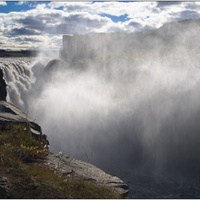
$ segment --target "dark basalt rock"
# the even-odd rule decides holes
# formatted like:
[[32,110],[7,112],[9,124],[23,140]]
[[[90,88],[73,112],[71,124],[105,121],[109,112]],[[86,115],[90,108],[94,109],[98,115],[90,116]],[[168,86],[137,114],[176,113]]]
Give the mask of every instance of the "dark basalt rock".
[[0,175],[0,199],[5,199],[9,198],[8,187],[8,181],[6,177],[1,177]]
[[37,140],[42,141],[46,144],[48,145],[49,143],[47,139],[46,135],[42,134],[42,131],[40,126],[36,123],[27,115],[23,112],[10,103],[4,101],[0,101],[0,128],[4,127],[6,124],[13,123],[20,123],[25,124],[30,128],[30,132],[33,138],[34,138]]
[[5,81],[2,69],[0,69],[0,100],[5,101],[6,101],[7,92],[6,87],[7,86]]

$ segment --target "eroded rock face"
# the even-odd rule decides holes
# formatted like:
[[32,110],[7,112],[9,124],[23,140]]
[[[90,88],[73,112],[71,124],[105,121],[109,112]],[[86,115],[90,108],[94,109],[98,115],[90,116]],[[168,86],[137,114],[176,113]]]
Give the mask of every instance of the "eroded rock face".
[[0,127],[5,125],[9,123],[23,123],[29,126],[30,128],[30,133],[33,135],[31,136],[37,140],[43,141],[44,143],[48,145],[49,143],[45,134],[42,134],[42,131],[40,126],[36,123],[27,115],[23,112],[10,103],[4,101],[0,101]]
[[62,174],[67,177],[74,177],[93,182],[113,189],[118,193],[122,195],[126,195],[128,193],[129,189],[127,185],[120,179],[118,177],[112,176],[106,173],[100,169],[89,163],[84,162],[70,157],[66,157],[62,155],[55,155],[51,153],[50,153],[44,162],[45,166],[46,165],[53,170],[57,172]]

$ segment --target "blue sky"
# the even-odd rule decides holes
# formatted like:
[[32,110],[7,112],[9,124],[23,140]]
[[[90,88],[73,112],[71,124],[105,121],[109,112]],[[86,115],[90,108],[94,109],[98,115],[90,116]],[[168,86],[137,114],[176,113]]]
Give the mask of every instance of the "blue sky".
[[128,20],[128,15],[126,14],[121,15],[117,16],[104,13],[100,14],[100,16],[111,18],[110,19],[114,22],[123,22]]
[[137,32],[149,29],[156,29],[160,27],[164,24],[187,19],[200,19],[200,2],[49,2],[45,2],[27,1],[25,2],[0,2],[0,39],[1,49],[14,50],[61,47],[62,43],[62,35],[67,34],[83,34],[93,32],[124,32],[128,33]]
[[17,3],[15,2],[7,2],[6,4],[8,5],[2,6],[0,8],[0,12],[3,13],[7,13],[15,11],[17,12],[21,12],[29,10],[30,8],[28,4],[22,4],[21,6],[17,6]]

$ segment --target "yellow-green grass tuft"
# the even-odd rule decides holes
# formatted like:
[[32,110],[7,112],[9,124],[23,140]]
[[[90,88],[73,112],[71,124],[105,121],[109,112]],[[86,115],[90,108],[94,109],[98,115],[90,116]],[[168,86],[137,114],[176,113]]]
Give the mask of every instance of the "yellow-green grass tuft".
[[10,177],[10,182],[12,183],[12,187],[10,189],[11,198],[75,198],[88,199],[103,198],[108,199],[115,198],[113,199],[122,198],[119,194],[117,194],[113,191],[103,186],[98,185],[91,182],[74,178],[70,178],[60,174],[55,173],[42,163],[43,160],[49,152],[43,143],[32,138],[30,132],[29,128],[26,124],[22,124],[9,124],[5,126],[0,128],[0,170],[5,172],[6,176]]

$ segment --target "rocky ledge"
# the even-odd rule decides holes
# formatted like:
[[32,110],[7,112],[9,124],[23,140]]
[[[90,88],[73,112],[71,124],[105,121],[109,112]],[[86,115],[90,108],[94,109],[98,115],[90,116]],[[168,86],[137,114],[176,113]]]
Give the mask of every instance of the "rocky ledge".
[[27,115],[19,109],[17,108],[13,105],[12,104],[5,101],[0,101],[0,128],[1,130],[5,128],[6,126],[6,124],[13,123],[22,123],[27,125],[27,129],[28,127],[30,129],[30,133],[34,139],[35,138],[37,140],[42,141],[48,145],[49,143],[45,134],[42,134],[42,130],[40,126],[36,123]]
[[90,181],[94,183],[108,187],[112,189],[121,195],[127,195],[128,191],[128,187],[122,180],[115,176],[112,176],[106,173],[100,169],[89,163],[84,162],[80,160],[62,155],[62,153],[61,152],[58,156],[52,153],[50,153],[44,161],[45,166],[46,165],[56,172],[61,174],[65,176],[66,178],[68,177],[72,177],[84,180]]
[[[114,176],[109,175],[100,169],[91,164],[75,159],[76,158],[67,157],[61,154],[57,155],[53,154],[54,153],[50,153],[43,159],[41,164],[43,164],[48,167],[55,172],[63,175],[66,179],[69,177],[77,178],[83,180],[89,181],[97,184],[105,186],[112,189],[121,195],[126,195],[128,192],[128,186],[120,179]],[[19,124],[20,123],[25,124],[29,131],[28,131],[34,139],[41,141],[44,143],[49,144],[46,135],[43,134],[40,126],[36,123],[27,115],[23,112],[10,103],[4,101],[0,101],[0,129],[2,130],[6,129],[6,125],[11,123],[15,123]],[[6,177],[0,179],[0,198],[7,198],[8,196],[6,184]],[[0,176],[4,174],[0,174]]]

